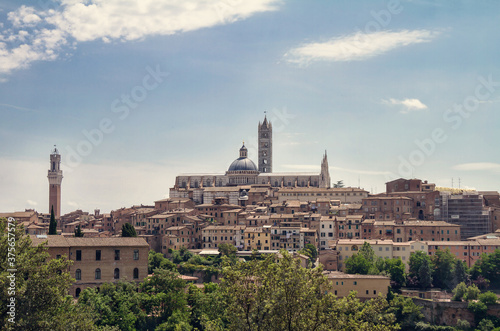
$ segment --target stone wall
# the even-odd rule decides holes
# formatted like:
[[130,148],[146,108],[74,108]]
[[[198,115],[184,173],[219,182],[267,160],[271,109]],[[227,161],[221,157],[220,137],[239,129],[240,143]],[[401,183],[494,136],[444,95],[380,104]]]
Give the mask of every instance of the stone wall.
[[[468,302],[442,301],[433,301],[415,298],[412,298],[415,304],[423,307],[421,311],[424,315],[425,322],[437,325],[442,325],[455,326],[458,320],[459,319],[468,321],[473,326],[475,327],[474,314],[468,310]],[[488,314],[493,316],[500,317],[500,305],[496,304],[488,307]]]

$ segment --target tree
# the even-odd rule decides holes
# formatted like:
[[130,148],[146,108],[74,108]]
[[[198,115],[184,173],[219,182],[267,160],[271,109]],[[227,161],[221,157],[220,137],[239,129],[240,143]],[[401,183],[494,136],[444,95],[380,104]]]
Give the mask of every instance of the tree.
[[51,212],[49,228],[49,235],[57,235],[57,220],[56,222],[54,211],[54,207],[52,206],[51,208]]
[[417,251],[411,253],[408,264],[409,264],[409,277],[416,277],[418,280],[419,274],[419,270],[424,260],[427,260],[427,262],[429,266],[431,265],[431,261],[429,256],[423,251]]
[[82,231],[81,232],[81,228],[80,225],[78,225],[74,232],[75,233],[74,236],[77,237],[83,237],[84,235]]
[[383,262],[385,262],[383,270],[389,274],[391,279],[392,286],[397,289],[405,285],[406,275],[405,266],[401,259],[397,258],[391,258],[393,259],[388,259]]
[[318,254],[317,248],[312,244],[309,243],[305,245],[303,250],[299,251],[302,253],[310,258],[310,259],[313,263],[316,261]]
[[489,305],[496,304],[498,300],[498,298],[496,294],[490,291],[483,293],[481,293],[478,297],[479,301],[483,302],[484,304]]
[[500,286],[500,250],[496,249],[493,253],[487,254],[482,254],[478,260],[477,260],[472,268],[473,279],[477,279],[480,275],[481,276],[490,281],[491,285],[496,288]]
[[180,278],[178,273],[162,269],[156,269],[154,274],[150,277],[144,280],[141,286],[141,291],[143,295],[142,308],[147,316],[151,316],[153,321],[157,325],[167,322],[172,315],[176,315],[175,320],[185,320],[181,315],[188,315],[186,288],[186,282]]
[[412,329],[414,325],[424,317],[421,311],[422,307],[415,304],[412,299],[408,297],[404,297],[400,295],[395,295],[393,299],[389,303],[388,312],[392,313],[396,316],[396,320],[404,330]]
[[151,274],[153,273],[155,269],[159,268],[162,269],[167,269],[172,271],[176,271],[176,266],[173,262],[166,258],[160,253],[156,253],[153,249],[148,252],[148,273]]
[[467,291],[467,286],[464,282],[460,282],[453,290],[453,295],[452,300],[455,301],[462,301],[462,299],[466,293]]
[[431,270],[428,259],[422,259],[422,263],[418,271],[418,276],[420,287],[423,289],[431,288],[433,279],[431,272]]
[[367,275],[372,267],[374,265],[362,255],[359,253],[355,253],[345,261],[345,273],[350,274],[358,274]]
[[480,293],[480,291],[476,285],[475,284],[471,284],[473,285],[467,287],[467,290],[464,296],[465,301],[470,301],[477,300]]
[[129,223],[124,223],[122,226],[122,237],[137,237],[137,234],[135,229],[134,226]]
[[431,258],[434,269],[432,275],[433,281],[433,285],[438,288],[448,289],[452,286],[452,282],[453,278],[452,270],[455,265],[455,261],[456,259],[454,255],[452,255],[449,249],[444,250],[438,249],[435,254]]
[[362,303],[353,294],[346,298],[336,299],[331,293],[331,282],[323,275],[321,267],[310,269],[301,267],[298,259],[294,259],[287,251],[281,251],[282,257],[276,262],[274,256],[269,256],[262,260],[253,260],[246,262],[239,262],[233,267],[224,266],[221,289],[224,296],[226,309],[224,317],[230,330],[367,330],[376,329],[380,330],[391,330],[396,328],[394,314],[386,314],[387,302],[383,297]]
[[342,188],[344,187],[343,180],[341,180],[337,181],[334,185],[334,188]]
[[99,290],[92,288],[85,289],[80,295],[78,302],[80,306],[90,309],[96,318],[95,324],[98,326],[117,326],[121,330],[135,330],[146,324],[146,315],[141,308],[141,294],[137,292],[137,285],[132,283],[120,282],[118,283],[105,283],[100,286]]
[[[12,330],[91,330],[93,326],[92,318],[88,315],[86,311],[75,306],[72,299],[68,299],[68,290],[73,280],[67,271],[71,262],[64,257],[57,259],[50,259],[45,245],[34,246],[29,236],[25,235],[21,224],[14,221],[9,222],[5,219],[0,219],[0,301],[4,303],[0,308],[0,325],[10,326]],[[11,301],[11,297],[15,298],[15,325],[9,322],[8,308],[6,303]],[[7,270],[8,269],[16,269],[15,273]],[[13,278],[16,286],[11,286]]]
[[468,278],[466,267],[465,263],[461,260],[457,259],[455,263],[454,272],[453,271],[454,279],[454,285],[458,284],[462,282],[467,282]]

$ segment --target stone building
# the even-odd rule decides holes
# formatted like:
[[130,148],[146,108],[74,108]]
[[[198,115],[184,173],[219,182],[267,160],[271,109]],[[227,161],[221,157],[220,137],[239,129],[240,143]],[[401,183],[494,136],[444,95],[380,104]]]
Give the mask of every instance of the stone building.
[[70,294],[75,297],[79,296],[82,290],[89,287],[98,287],[107,282],[128,281],[139,283],[148,275],[148,257],[149,245],[144,239],[135,237],[123,238],[124,237],[101,238],[68,238],[57,235],[49,235],[47,236],[31,236],[32,241],[34,246],[45,243],[51,258],[61,258],[63,255],[73,262],[68,271],[75,282],[70,288]]
[[[253,184],[262,188],[305,187],[330,188],[330,177],[327,156],[325,151],[321,164],[321,173],[273,173],[272,148],[272,124],[265,118],[263,124],[259,123],[258,131],[259,135],[258,142],[259,149],[258,166],[248,157],[248,149],[243,145],[239,151],[239,157],[231,163],[226,173],[182,174],[177,176],[174,186],[170,190],[170,198],[175,199],[186,198],[191,199],[197,204],[204,204],[213,203],[213,199],[220,197],[226,197],[229,203],[242,205],[241,198],[246,195],[248,200],[248,193],[252,191]],[[249,203],[256,203],[255,199]]]

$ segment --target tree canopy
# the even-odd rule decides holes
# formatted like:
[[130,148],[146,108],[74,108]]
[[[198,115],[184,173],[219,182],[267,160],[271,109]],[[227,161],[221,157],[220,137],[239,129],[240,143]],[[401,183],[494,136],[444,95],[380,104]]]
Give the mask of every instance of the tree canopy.
[[122,226],[122,237],[137,237],[137,234],[135,229],[133,225],[129,223],[124,223]]

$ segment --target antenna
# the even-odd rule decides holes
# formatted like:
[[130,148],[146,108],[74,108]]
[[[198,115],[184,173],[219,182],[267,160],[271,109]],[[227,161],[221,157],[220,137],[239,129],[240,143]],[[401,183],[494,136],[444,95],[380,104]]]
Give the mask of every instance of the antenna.
[[459,186],[458,186],[460,190],[461,182],[461,178],[460,177],[458,178],[459,182]]

